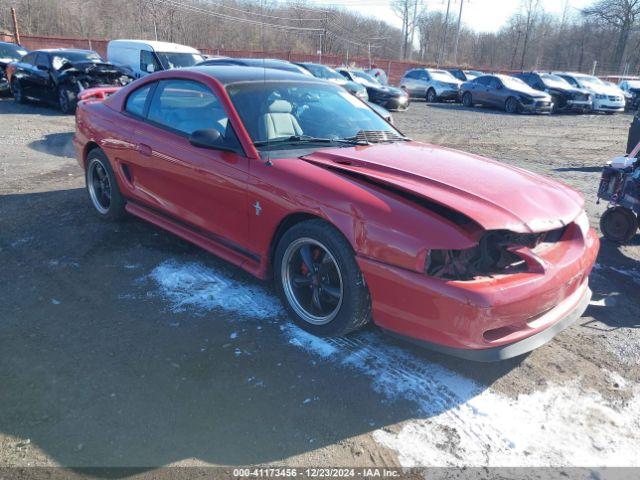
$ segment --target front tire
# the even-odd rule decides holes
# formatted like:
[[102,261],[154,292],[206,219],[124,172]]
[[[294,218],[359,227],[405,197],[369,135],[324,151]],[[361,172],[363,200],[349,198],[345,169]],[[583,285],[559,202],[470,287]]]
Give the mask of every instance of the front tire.
[[606,239],[616,243],[624,244],[630,241],[636,233],[638,229],[638,219],[634,212],[629,209],[622,207],[613,207],[606,210],[602,216],[600,222],[600,228]]
[[77,102],[77,96],[75,92],[64,86],[58,87],[58,105],[61,112],[65,114],[71,114],[75,113]]
[[505,111],[510,114],[515,114],[520,113],[519,105],[518,104],[517,100],[513,97],[509,97],[505,103]]
[[275,256],[275,274],[277,289],[295,323],[304,330],[319,336],[341,336],[363,327],[370,319],[371,305],[369,292],[350,245],[338,230],[324,221],[319,219],[306,221],[295,225],[284,234],[277,245]]
[[102,150],[98,149],[94,149],[88,154],[85,178],[87,191],[91,202],[98,215],[105,220],[115,221],[121,219],[125,213],[125,201],[119,189],[115,176],[108,159]]
[[472,108],[473,106],[473,101],[472,94],[469,92],[465,92],[463,95],[462,100],[463,106],[467,108]]
[[26,103],[26,99],[24,96],[20,82],[16,79],[13,79],[11,83],[11,91],[15,101],[20,104],[22,104]]
[[437,95],[434,89],[430,89],[427,91],[426,98],[427,103],[436,103],[438,99],[437,100]]

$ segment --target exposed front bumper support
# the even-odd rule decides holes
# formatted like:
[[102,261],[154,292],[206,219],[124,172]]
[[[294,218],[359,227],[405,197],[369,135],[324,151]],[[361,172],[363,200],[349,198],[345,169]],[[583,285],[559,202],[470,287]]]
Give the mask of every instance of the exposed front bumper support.
[[587,287],[579,301],[573,309],[563,318],[548,328],[517,342],[497,347],[482,349],[468,349],[456,348],[404,336],[391,331],[384,330],[389,334],[428,349],[465,359],[480,362],[496,362],[525,354],[545,344],[558,334],[573,324],[586,311],[592,296],[591,290]]

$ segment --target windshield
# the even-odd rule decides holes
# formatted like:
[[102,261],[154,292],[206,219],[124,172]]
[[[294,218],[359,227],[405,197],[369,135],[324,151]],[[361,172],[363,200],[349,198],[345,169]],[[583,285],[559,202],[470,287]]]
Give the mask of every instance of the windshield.
[[197,63],[203,61],[204,58],[199,54],[170,52],[156,52],[156,54],[161,63],[163,68],[165,69],[184,68],[193,66]]
[[0,59],[5,59],[18,60],[28,52],[23,48],[18,45],[10,44],[0,44]]
[[329,80],[337,80],[341,82],[345,82],[346,80],[344,77],[334,70],[328,67],[321,65],[309,64],[305,64],[304,67],[315,77],[324,79]]
[[559,76],[552,74],[540,74],[541,77],[546,85],[550,87],[564,88],[571,87],[571,86],[566,80]]
[[52,65],[55,70],[59,70],[66,62],[75,63],[102,63],[103,59],[95,52],[56,52],[52,59]]
[[[380,85],[380,83],[373,77],[365,72],[356,70],[351,70],[352,75],[357,79],[360,80],[364,81],[365,84],[366,83],[373,85]],[[359,83],[363,83],[363,82],[359,82]]]
[[524,89],[529,90],[531,89],[527,84],[518,78],[506,76],[501,76],[497,78],[499,78],[506,87],[511,89],[520,90]]
[[444,71],[429,71],[430,74],[433,79],[437,81],[446,82],[458,82],[458,81],[450,72]]
[[297,136],[331,140],[350,139],[362,131],[378,131],[388,132],[397,136],[402,135],[364,103],[337,85],[306,82],[267,82],[238,83],[227,86],[227,91],[247,130],[254,143],[282,140]]
[[606,85],[602,82],[602,81],[595,77],[591,76],[585,76],[587,75],[583,76],[576,76],[575,79],[582,85],[588,88],[593,88],[602,87]]

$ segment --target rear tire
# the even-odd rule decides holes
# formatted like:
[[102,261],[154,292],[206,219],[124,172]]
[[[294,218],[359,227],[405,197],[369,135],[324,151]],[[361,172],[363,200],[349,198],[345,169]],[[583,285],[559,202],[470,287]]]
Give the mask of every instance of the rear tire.
[[11,91],[15,101],[20,104],[24,104],[26,103],[26,99],[24,96],[19,80],[15,79],[13,79],[11,83]]
[[371,311],[371,304],[369,292],[350,245],[339,231],[331,225],[320,219],[313,219],[296,224],[283,235],[276,248],[274,266],[277,289],[293,320],[299,327],[317,336],[342,336],[362,327],[370,321]]
[[464,107],[468,108],[472,108],[473,106],[473,101],[472,94],[469,92],[465,92],[463,95],[462,99],[462,103]]
[[85,176],[87,191],[91,202],[98,215],[104,220],[115,221],[120,220],[125,214],[125,201],[119,189],[117,181],[108,159],[102,150],[97,148],[90,151],[87,157],[87,166]]
[[510,114],[515,114],[520,113],[520,109],[517,101],[514,97],[510,97],[506,100],[505,105],[505,112],[509,113]]
[[638,217],[629,209],[622,207],[613,207],[606,210],[602,216],[600,222],[600,228],[605,238],[615,243],[624,244],[630,241],[636,233],[638,229]]
[[58,106],[62,113],[67,114],[74,114],[77,104],[77,94],[65,86],[60,86],[58,89]]
[[429,103],[436,103],[438,100],[437,95],[434,89],[430,89],[427,91],[426,98],[426,102]]

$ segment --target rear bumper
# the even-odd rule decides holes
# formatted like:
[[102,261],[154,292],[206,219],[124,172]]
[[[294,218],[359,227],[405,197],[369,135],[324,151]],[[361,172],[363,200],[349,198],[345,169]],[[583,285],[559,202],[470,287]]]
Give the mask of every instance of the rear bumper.
[[597,256],[599,241],[593,229],[584,237],[578,228],[572,223],[560,246],[540,255],[545,271],[538,273],[521,273],[467,282],[446,281],[415,272],[383,264],[370,259],[358,257],[359,264],[371,293],[374,322],[382,328],[431,348],[466,358],[493,358],[497,360],[524,353],[546,342],[584,312],[589,297],[588,278]]

